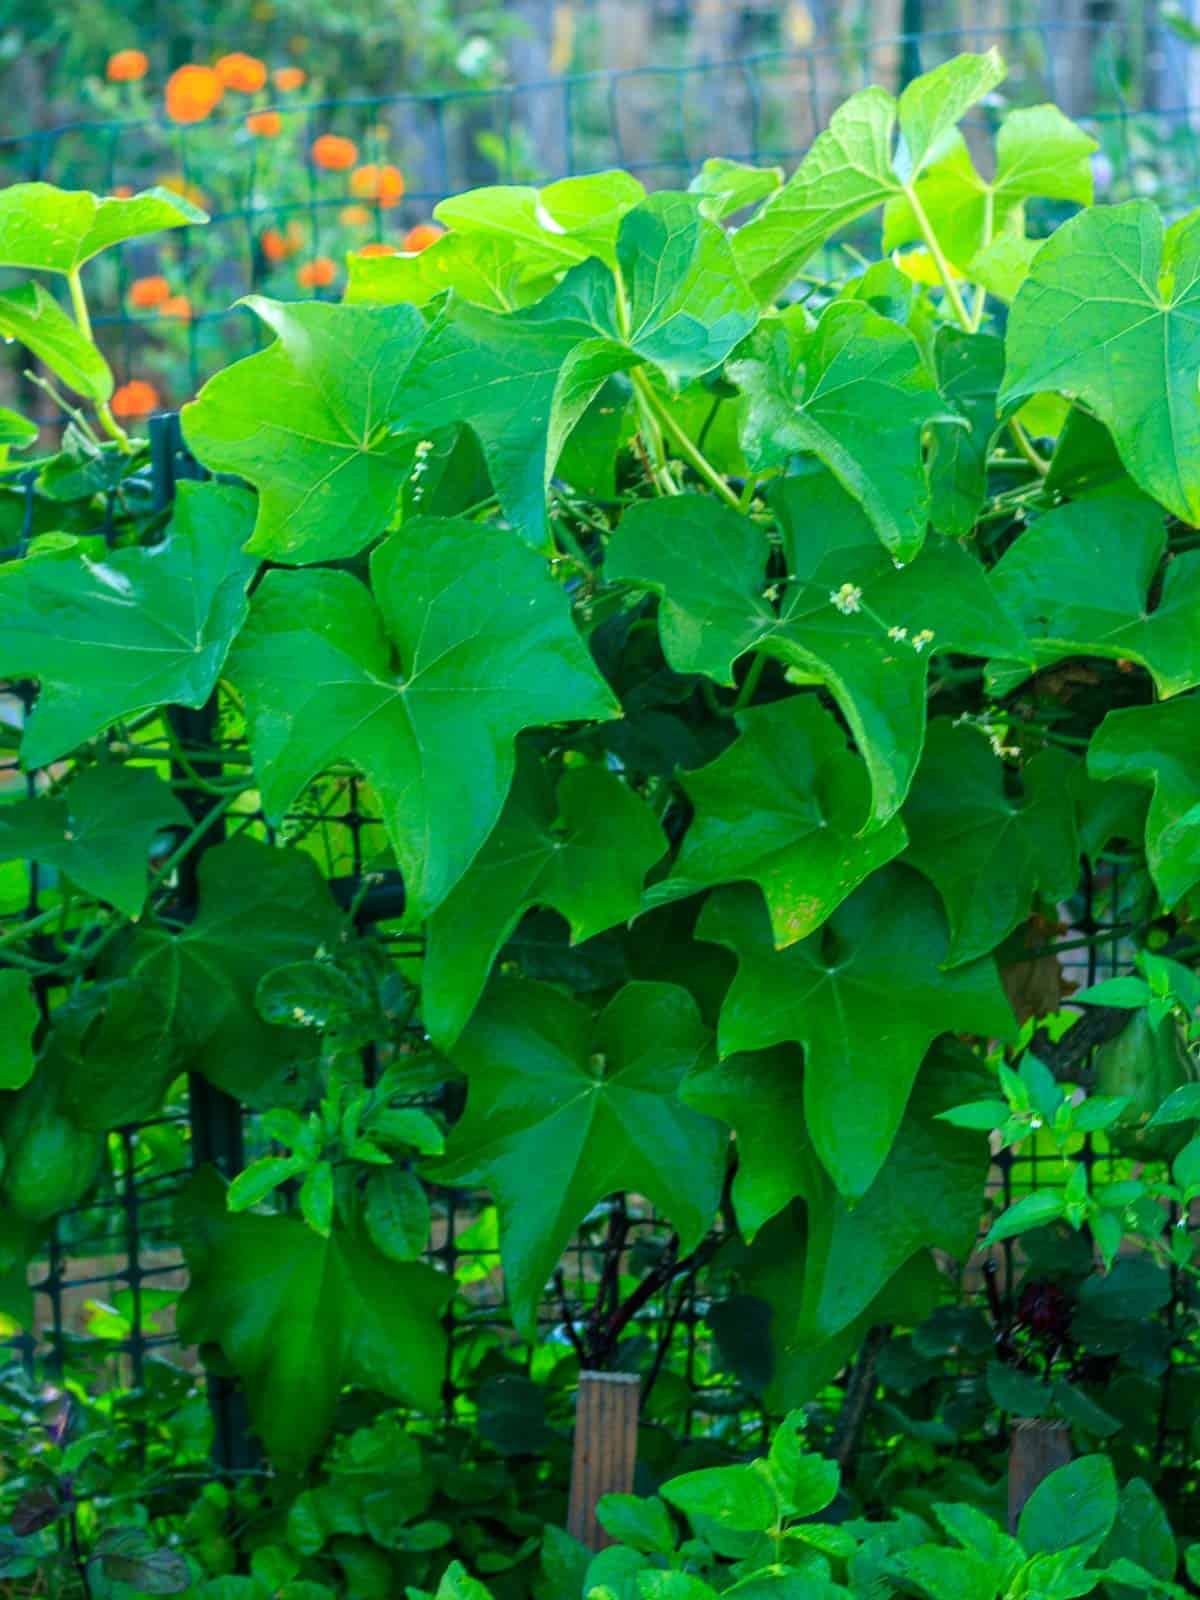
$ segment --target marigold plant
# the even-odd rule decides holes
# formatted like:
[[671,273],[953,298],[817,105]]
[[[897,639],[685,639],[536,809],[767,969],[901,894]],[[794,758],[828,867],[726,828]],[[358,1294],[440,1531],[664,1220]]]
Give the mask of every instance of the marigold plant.
[[350,175],[350,191],[356,198],[372,200],[382,206],[394,206],[405,194],[405,180],[400,170],[395,165],[379,165],[371,163],[361,166]]
[[267,82],[268,72],[265,62],[244,52],[233,52],[219,57],[214,66],[214,71],[224,87],[237,92],[251,94],[263,88]]
[[354,166],[358,159],[358,148],[352,140],[343,136],[332,134],[325,134],[318,137],[312,144],[311,155],[315,165],[329,171],[344,171]]
[[160,306],[167,300],[171,293],[169,282],[165,276],[155,274],[134,279],[130,286],[128,296],[131,307],[138,309],[150,309]]
[[324,256],[319,256],[300,265],[297,270],[297,280],[302,287],[311,288],[327,287],[335,280],[337,269],[334,260]]
[[110,82],[118,83],[138,81],[145,77],[149,69],[149,58],[143,51],[135,48],[128,48],[113,53],[107,61],[106,76]]
[[161,403],[159,394],[154,385],[145,380],[133,379],[118,387],[113,394],[111,404],[112,413],[119,418],[138,418],[146,416],[160,408]]
[[280,113],[274,110],[265,110],[248,114],[245,121],[246,130],[257,137],[275,138],[280,134],[282,127],[282,119]]
[[302,87],[307,82],[307,74],[302,68],[295,66],[287,66],[276,69],[272,75],[272,80],[276,88],[283,92],[292,92]]

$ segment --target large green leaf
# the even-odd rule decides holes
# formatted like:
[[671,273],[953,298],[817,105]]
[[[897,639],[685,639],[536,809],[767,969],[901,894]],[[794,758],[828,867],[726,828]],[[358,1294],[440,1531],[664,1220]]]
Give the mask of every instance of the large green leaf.
[[616,372],[651,362],[673,386],[716,368],[756,322],[757,305],[738,275],[724,230],[701,214],[699,197],[660,193],[624,213],[615,245],[621,283],[596,257],[579,263],[543,300],[518,312],[503,314],[452,301],[431,328],[408,371],[393,426],[408,435],[465,422],[478,436],[502,508],[534,545],[546,542],[546,488],[565,439],[604,382]]
[[919,1066],[928,1046],[940,1033],[953,1031],[1008,1038],[1014,1022],[992,961],[981,960],[943,971],[949,943],[945,918],[931,885],[909,869],[892,863],[874,874],[837,908],[818,932],[784,950],[775,949],[765,908],[754,890],[742,885],[717,890],[702,910],[696,936],[728,946],[738,956],[738,972],[722,1007],[718,1035],[721,1054],[761,1049],[790,1040],[805,1048],[805,1118],[814,1147],[841,1194],[861,1197],[874,1181],[893,1142]]
[[1028,1555],[1074,1550],[1080,1553],[1097,1549],[1111,1533],[1118,1512],[1118,1492],[1112,1464],[1107,1457],[1092,1455],[1074,1460],[1043,1479],[1028,1499],[1020,1515],[1016,1534]]
[[208,222],[206,213],[170,189],[154,188],[126,198],[98,197],[86,191],[66,191],[44,183],[14,184],[0,191],[0,264],[70,274],[108,246],[150,233],[187,224]]
[[155,998],[151,1006],[163,1044],[164,1076],[188,1067],[249,1104],[268,1105],[287,1093],[288,1077],[313,1054],[317,1045],[291,1030],[274,1028],[259,1018],[253,1003],[258,982],[271,968],[314,958],[320,948],[335,949],[343,921],[312,858],[300,851],[273,848],[242,835],[206,851],[199,865],[199,904],[195,917],[183,927],[143,926],[114,964],[116,975],[139,980]]
[[684,1105],[675,1093],[685,1074],[710,1046],[711,1037],[688,993],[672,985],[634,982],[623,987],[596,1020],[588,1008],[545,984],[498,979],[487,991],[452,1056],[468,1077],[467,1113],[451,1133],[445,1159],[428,1169],[442,1183],[484,1183],[495,1197],[501,1216],[501,1246],[507,1287],[517,1328],[532,1335],[540,1296],[572,1233],[592,1207],[616,1191],[630,1189],[648,1197],[674,1225],[683,1253],[696,1246],[713,1219],[721,1193],[726,1135],[719,1124]]
[[178,1207],[190,1283],[179,1305],[180,1335],[188,1341],[218,1344],[245,1384],[253,1423],[277,1468],[295,1471],[305,1467],[329,1435],[342,1387],[351,1384],[433,1413],[440,1407],[446,1343],[440,1315],[453,1288],[451,1279],[422,1264],[391,1262],[360,1236],[337,1228],[326,1238],[309,1228],[298,1215],[231,1214],[226,1210],[224,1183],[209,1168],[195,1177]]
[[1200,697],[1190,696],[1164,704],[1110,711],[1092,739],[1087,756],[1088,771],[1093,779],[1150,786],[1153,790],[1145,825],[1145,849],[1149,870],[1166,908],[1174,907],[1200,879]]
[[772,629],[776,613],[767,596],[765,573],[771,546],[763,527],[709,496],[685,494],[673,498],[637,501],[625,513],[607,548],[604,571],[608,580],[631,582],[660,596],[659,630],[666,659],[677,672],[703,674],[731,686],[734,662]]
[[94,401],[107,401],[113,393],[113,378],[107,362],[93,342],[87,338],[42,284],[30,282],[0,292],[0,338],[17,340],[41,361],[68,387]]
[[25,857],[59,869],[81,888],[135,919],[144,905],[148,884],[148,851],[156,835],[166,826],[190,826],[190,815],[168,787],[149,770],[118,766],[95,766],[81,770],[63,793],[22,800],[0,807],[0,860]]
[[861,508],[828,471],[820,469],[780,480],[771,499],[780,519],[789,581],[776,611],[766,587],[767,536],[762,528],[700,496],[683,496],[632,509],[610,543],[605,572],[660,594],[660,632],[667,661],[679,673],[702,672],[728,683],[734,660],[754,647],[782,660],[796,678],[823,684],[834,694],[873,780],[870,826],[881,828],[900,807],[915,771],[924,738],[926,681],[931,657],[942,651],[1023,658],[1031,655],[1019,625],[994,595],[982,565],[955,542],[931,538],[914,561],[900,568],[881,546]]
[[717,884],[750,879],[762,888],[777,947],[784,947],[812,933],[865,877],[904,850],[906,834],[898,817],[864,839],[859,833],[869,810],[869,778],[864,764],[850,754],[837,724],[813,695],[799,695],[738,714],[739,738],[712,764],[679,778],[696,811],[670,876],[651,892],[651,898],[678,897]]
[[945,905],[952,934],[947,960],[952,967],[992,951],[1027,916],[1036,893],[1049,909],[1074,891],[1078,881],[1080,846],[1076,831],[1071,781],[1075,762],[1059,750],[1049,749],[1033,757],[1022,770],[1023,803],[1007,792],[1004,765],[981,730],[940,717],[929,725],[923,757],[902,815],[911,841],[905,858],[935,884]]
[[312,302],[290,305],[255,296],[245,302],[277,335],[272,346],[219,372],[180,413],[185,436],[195,455],[213,470],[240,475],[259,490],[257,519],[249,550],[282,562],[323,561],[351,555],[378,539],[394,518],[402,486],[415,460],[411,440],[397,440],[389,431],[410,361],[426,329],[420,314],[410,306],[366,308]]
[[829,304],[814,329],[794,351],[784,326],[766,324],[727,370],[745,396],[739,436],[749,464],[756,471],[785,465],[798,452],[817,456],[864,509],[884,545],[897,558],[908,561],[922,547],[931,506],[923,450],[924,431],[935,421],[966,427],[948,412],[914,337],[907,330],[857,300]]
[[1138,201],[1084,212],[1062,225],[1039,251],[1012,308],[1007,329],[1007,371],[1000,402],[1003,407],[1040,391],[1055,390],[1083,400],[1109,429],[1129,473],[1143,489],[1188,523],[1200,522],[1200,400],[1195,389],[1200,363],[1200,213],[1192,214],[1166,231],[1158,209],[1148,201]]
[[851,97],[831,117],[829,127],[817,137],[792,177],[734,237],[735,256],[744,276],[764,303],[774,299],[793,279],[811,255],[835,233],[916,182],[946,132],[1004,77],[1004,66],[996,50],[980,55],[961,54],[911,82],[897,101],[882,88],[870,87]]
[[416,919],[440,904],[470,864],[499,817],[515,769],[515,735],[528,726],[615,715],[619,710],[572,625],[564,598],[539,558],[506,530],[451,520],[419,518],[371,554],[372,593],[349,573],[325,571],[270,572],[255,593],[251,616],[231,657],[230,676],[246,697],[251,748],[267,813],[279,819],[311,780],[338,758],[355,762],[375,785],[405,884],[410,915]]
[[930,520],[936,532],[960,539],[972,533],[987,491],[987,459],[1000,424],[996,414],[996,397],[1003,374],[1005,344],[996,334],[969,333],[945,323],[938,329],[933,352],[942,395],[957,408],[969,426],[935,421],[929,431],[928,471],[930,490]]
[[1200,552],[1177,553],[1166,567],[1160,594],[1155,581],[1166,549],[1166,532],[1160,508],[1125,482],[1046,512],[1011,545],[992,572],[993,586],[1003,602],[1022,621],[1040,667],[1077,655],[1136,661],[1150,672],[1161,694],[1171,695],[1200,683],[1200,637],[1195,620],[1200,603]]
[[15,1090],[20,1088],[32,1077],[35,1061],[32,1039],[42,1017],[32,991],[29,977],[23,972],[8,968],[0,970],[0,1012],[3,1016],[3,1028],[0,1032],[0,1090]]
[[45,765],[122,718],[167,702],[200,707],[212,692],[230,644],[247,613],[245,591],[257,563],[240,552],[250,528],[254,501],[244,490],[221,484],[181,483],[168,535],[158,546],[117,549],[98,562],[79,545],[36,555],[0,568],[0,674],[37,678],[41,690],[22,742],[22,758],[27,767]]
[[454,1044],[485,985],[493,961],[524,913],[536,906],[551,906],[568,921],[573,945],[636,915],[646,873],[668,847],[660,826],[643,800],[614,774],[594,766],[567,769],[557,786],[533,750],[521,749],[513,787],[496,827],[460,882],[427,921],[421,1017],[433,1040],[446,1051]]

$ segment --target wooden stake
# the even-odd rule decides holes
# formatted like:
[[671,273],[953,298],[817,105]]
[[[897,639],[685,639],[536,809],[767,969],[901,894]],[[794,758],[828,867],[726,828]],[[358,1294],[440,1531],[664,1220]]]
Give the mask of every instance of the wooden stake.
[[1008,1523],[1010,1532],[1015,1534],[1022,1509],[1039,1484],[1054,1471],[1071,1460],[1070,1431],[1067,1423],[1031,1418],[1013,1420],[1011,1425],[1008,1485]]
[[640,1378],[635,1374],[582,1371],[577,1398],[572,1472],[568,1516],[568,1532],[594,1551],[614,1542],[599,1525],[594,1511],[599,1498],[608,1493],[632,1493],[636,1460],[640,1391]]

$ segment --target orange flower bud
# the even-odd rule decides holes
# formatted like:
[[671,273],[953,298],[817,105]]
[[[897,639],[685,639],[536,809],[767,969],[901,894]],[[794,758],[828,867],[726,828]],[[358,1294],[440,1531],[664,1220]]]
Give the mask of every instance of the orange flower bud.
[[279,135],[282,125],[282,121],[279,111],[266,110],[248,114],[245,124],[248,131],[255,136],[272,138]]
[[275,70],[272,76],[275,87],[284,92],[290,92],[299,89],[307,80],[307,74],[303,69],[295,66],[286,66]]
[[160,275],[153,275],[136,278],[131,284],[129,291],[129,301],[131,306],[137,309],[147,309],[160,306],[169,298],[171,292],[167,277]]
[[394,255],[398,253],[397,246],[381,241],[367,243],[357,248],[355,254],[362,257],[372,257]]
[[297,271],[297,279],[300,286],[308,288],[326,287],[333,283],[337,271],[335,263],[329,257],[320,256],[300,265]]
[[443,234],[445,230],[432,222],[423,222],[416,225],[406,233],[402,246],[405,253],[418,253],[436,242]]
[[233,52],[218,58],[214,69],[220,81],[225,88],[244,93],[254,93],[263,88],[267,81],[267,67],[261,60],[243,52]]
[[405,180],[399,169],[393,165],[383,165],[367,164],[357,169],[352,175],[350,181],[351,193],[360,199],[372,199],[382,206],[390,206],[396,204],[405,192]]
[[112,397],[111,408],[114,415],[120,418],[132,418],[145,416],[159,408],[161,404],[159,394],[151,383],[139,379],[134,379],[118,387]]
[[358,159],[358,150],[353,141],[348,138],[331,134],[326,134],[318,137],[312,145],[311,154],[314,163],[321,168],[332,171],[342,171],[353,167]]
[[192,315],[192,311],[189,298],[184,294],[176,294],[169,297],[163,301],[159,307],[159,315],[166,317],[173,317],[183,321],[189,321]]
[[133,82],[142,79],[149,70],[149,59],[143,51],[131,48],[118,51],[110,56],[107,63],[106,74],[109,82]]
[[195,123],[205,120],[223,97],[224,87],[218,75],[211,68],[189,63],[177,69],[167,81],[165,95],[167,116],[177,123]]

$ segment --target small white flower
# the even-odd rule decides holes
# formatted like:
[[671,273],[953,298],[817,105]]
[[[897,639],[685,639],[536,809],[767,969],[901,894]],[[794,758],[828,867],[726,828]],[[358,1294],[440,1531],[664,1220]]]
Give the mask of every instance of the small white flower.
[[928,629],[924,629],[913,635],[911,642],[913,649],[919,653],[924,649],[926,645],[932,642],[935,636],[933,631]]
[[1041,1117],[1033,1116],[1030,1120],[1030,1125],[1031,1129],[1036,1131],[1043,1126],[1043,1121]]
[[888,638],[897,641],[902,641],[906,639],[908,634],[907,628],[899,625],[894,625],[888,629]]
[[844,615],[850,615],[861,611],[862,588],[847,581],[841,585],[839,589],[830,592],[829,599],[831,604]]

